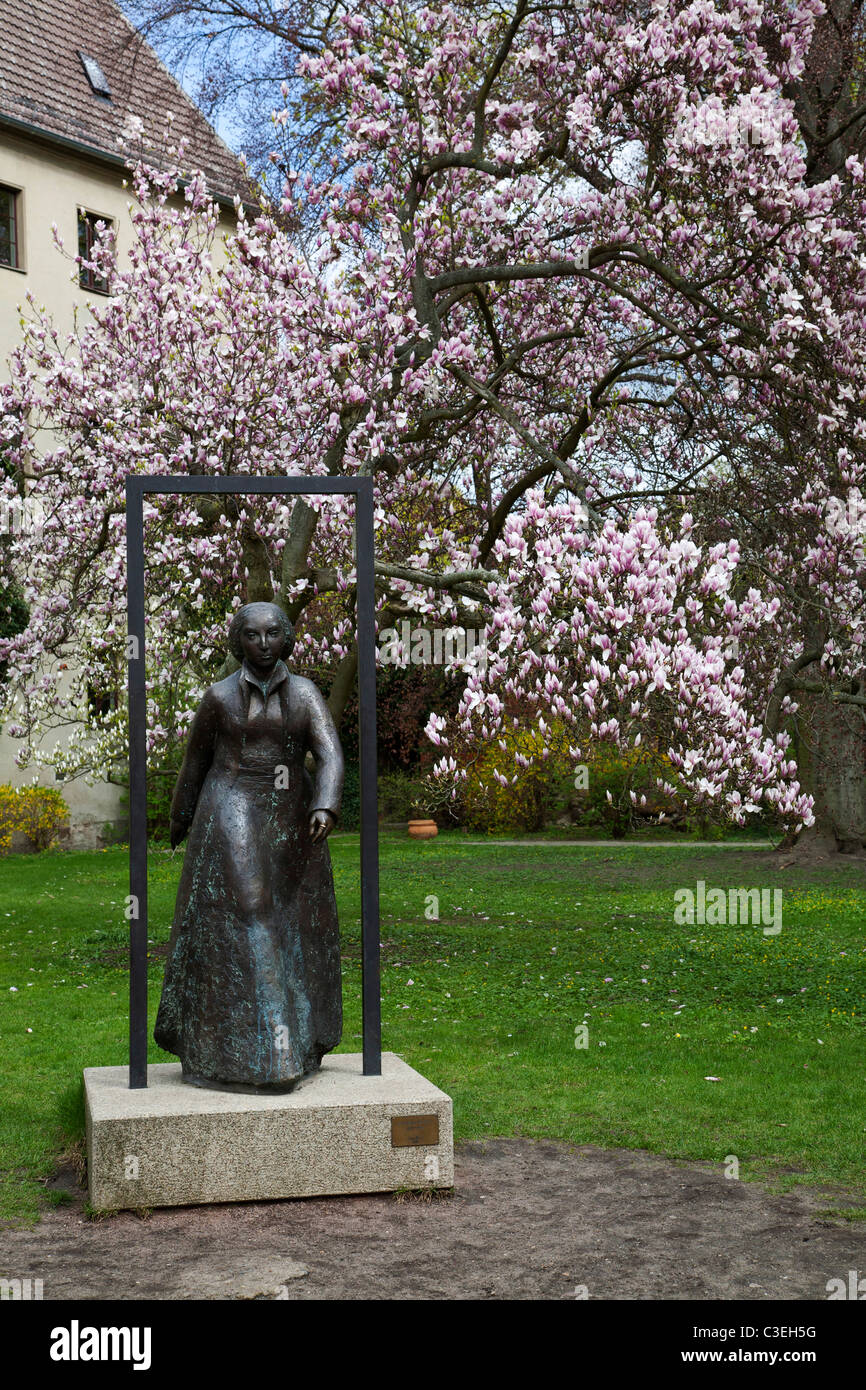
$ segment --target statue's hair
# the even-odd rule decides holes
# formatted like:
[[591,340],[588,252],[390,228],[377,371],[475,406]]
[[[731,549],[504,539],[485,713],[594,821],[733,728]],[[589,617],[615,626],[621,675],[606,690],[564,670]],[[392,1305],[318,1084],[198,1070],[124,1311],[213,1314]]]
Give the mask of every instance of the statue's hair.
[[285,636],[285,641],[281,656],[284,660],[290,655],[295,643],[295,629],[288,616],[278,604],[259,602],[244,605],[233,616],[228,633],[228,644],[231,654],[239,661],[243,661],[244,653],[240,639],[241,631],[252,609],[265,607],[273,610],[277,615]]

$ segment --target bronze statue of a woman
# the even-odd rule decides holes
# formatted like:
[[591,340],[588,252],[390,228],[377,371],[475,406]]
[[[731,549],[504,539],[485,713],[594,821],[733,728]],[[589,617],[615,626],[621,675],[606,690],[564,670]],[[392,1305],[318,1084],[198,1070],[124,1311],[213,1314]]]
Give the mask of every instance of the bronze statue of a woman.
[[[345,767],[336,729],[322,695],[309,680],[289,673],[285,664],[294,644],[294,630],[286,614],[274,603],[252,603],[237,611],[229,629],[229,649],[242,664],[239,671],[208,688],[194,718],[171,806],[171,847],[190,834],[179,887],[162,995],[153,1036],[160,1046],[181,1058],[184,1080],[200,1086],[245,1091],[288,1091],[340,1042],[342,1021],[339,931],[327,837],[337,820]],[[317,761],[314,783],[303,765],[308,749]]]

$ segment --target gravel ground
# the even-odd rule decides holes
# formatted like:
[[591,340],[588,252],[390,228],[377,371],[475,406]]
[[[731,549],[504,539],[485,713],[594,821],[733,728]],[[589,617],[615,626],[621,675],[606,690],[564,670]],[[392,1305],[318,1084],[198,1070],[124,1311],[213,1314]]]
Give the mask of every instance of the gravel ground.
[[53,1185],[76,1190],[72,1203],[50,1210],[34,1228],[0,1230],[0,1276],[42,1278],[45,1300],[87,1299],[492,1300],[623,1300],[827,1300],[827,1280],[866,1270],[866,1223],[848,1223],[821,1215],[830,1206],[861,1205],[844,1194],[801,1189],[773,1196],[757,1184],[724,1179],[723,1168],[667,1160],[642,1152],[509,1139],[459,1145],[453,1195],[380,1195],[157,1210],[147,1217],[125,1212],[93,1223],[85,1215],[83,1194],[70,1171],[58,1173]]

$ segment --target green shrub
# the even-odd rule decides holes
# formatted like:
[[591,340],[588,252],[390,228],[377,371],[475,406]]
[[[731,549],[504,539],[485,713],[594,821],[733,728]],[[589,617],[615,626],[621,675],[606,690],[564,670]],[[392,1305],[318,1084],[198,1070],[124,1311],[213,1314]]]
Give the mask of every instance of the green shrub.
[[148,769],[147,778],[147,831],[150,838],[157,842],[168,841],[170,832],[170,808],[176,780],[183,758],[183,746],[178,746],[167,753],[162,763],[158,768]]
[[379,817],[386,821],[407,821],[414,818],[425,817],[431,814],[428,808],[429,792],[422,777],[400,769],[394,769],[380,773],[377,780]]
[[[616,839],[624,837],[639,824],[663,814],[666,819],[685,826],[685,815],[676,791],[679,786],[679,780],[667,756],[646,747],[620,749],[609,743],[598,746],[586,760],[588,787],[576,792],[571,803],[572,811],[579,823],[600,826]],[[659,779],[675,788],[675,794],[665,793],[656,785]],[[637,803],[632,800],[633,792]]]
[[340,828],[347,830],[358,830],[360,826],[360,781],[358,763],[351,761],[347,761],[345,769],[345,777],[343,795],[339,822]]
[[[15,636],[27,627],[29,620],[29,608],[26,602],[22,588],[16,581],[0,577],[0,637],[7,638]],[[8,671],[8,664],[0,661],[0,682],[5,681]]]

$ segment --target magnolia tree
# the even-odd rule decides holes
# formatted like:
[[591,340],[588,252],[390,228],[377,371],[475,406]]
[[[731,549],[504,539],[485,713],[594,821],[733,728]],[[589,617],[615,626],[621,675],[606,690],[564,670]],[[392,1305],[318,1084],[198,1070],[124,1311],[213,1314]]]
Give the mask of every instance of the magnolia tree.
[[[578,762],[603,740],[639,747],[647,729],[659,723],[671,732],[667,755],[699,805],[722,802],[736,820],[749,811],[770,810],[787,822],[811,818],[809,802],[799,793],[795,762],[786,757],[787,736],[769,739],[749,711],[745,671],[737,654],[741,643],[765,641],[779,603],[767,604],[755,589],[737,601],[732,592],[738,561],[736,541],[702,549],[691,540],[692,517],[682,516],[680,538],[666,542],[659,536],[656,512],[639,510],[626,530],[609,521],[592,534],[573,502],[547,507],[540,491],[527,494],[525,509],[510,519],[494,551],[501,579],[492,584],[494,655],[484,674],[469,675],[456,723],[468,743],[500,736],[530,710],[543,739],[555,722],[578,733],[572,753]],[[447,723],[434,713],[428,731],[435,744],[443,743]],[[443,763],[458,777],[466,774],[450,751]],[[514,782],[529,762],[517,751]],[[492,775],[505,786],[507,777],[495,769]]]
[[[195,173],[178,196],[177,171],[136,168],[133,255],[121,265],[105,239],[94,263],[112,291],[66,336],[32,303],[2,398],[7,501],[30,484],[44,511],[38,549],[21,537],[9,560],[26,578],[30,625],[0,645],[25,760],[51,725],[79,717],[87,696],[118,684],[125,655],[123,481],[126,473],[372,474],[375,479],[380,626],[405,618],[439,627],[487,627],[487,661],[454,663],[466,686],[455,724],[431,720],[429,735],[445,747],[438,776],[457,784],[468,748],[530,718],[541,740],[570,728],[575,759],[591,741],[634,747],[646,727],[667,730],[669,757],[697,800],[736,816],[768,807],[793,829],[813,820],[813,797],[798,770],[790,734],[801,696],[863,717],[863,526],[838,520],[864,483],[864,167],[854,152],[817,174],[797,106],[822,9],[818,3],[620,3],[403,6],[386,1],[335,12],[300,56],[275,127],[300,129],[331,162],[325,175],[288,173],[281,198],[238,207],[237,235],[215,244],[216,213]],[[351,504],[155,497],[147,510],[150,738],[154,753],[183,731],[196,696],[224,665],[225,614],[242,598],[279,598],[301,622],[301,657],[333,668],[332,708],[339,716],[355,675]],[[53,756],[67,772],[99,769],[124,755],[124,712],[119,706]],[[852,803],[849,844],[864,838]]]

